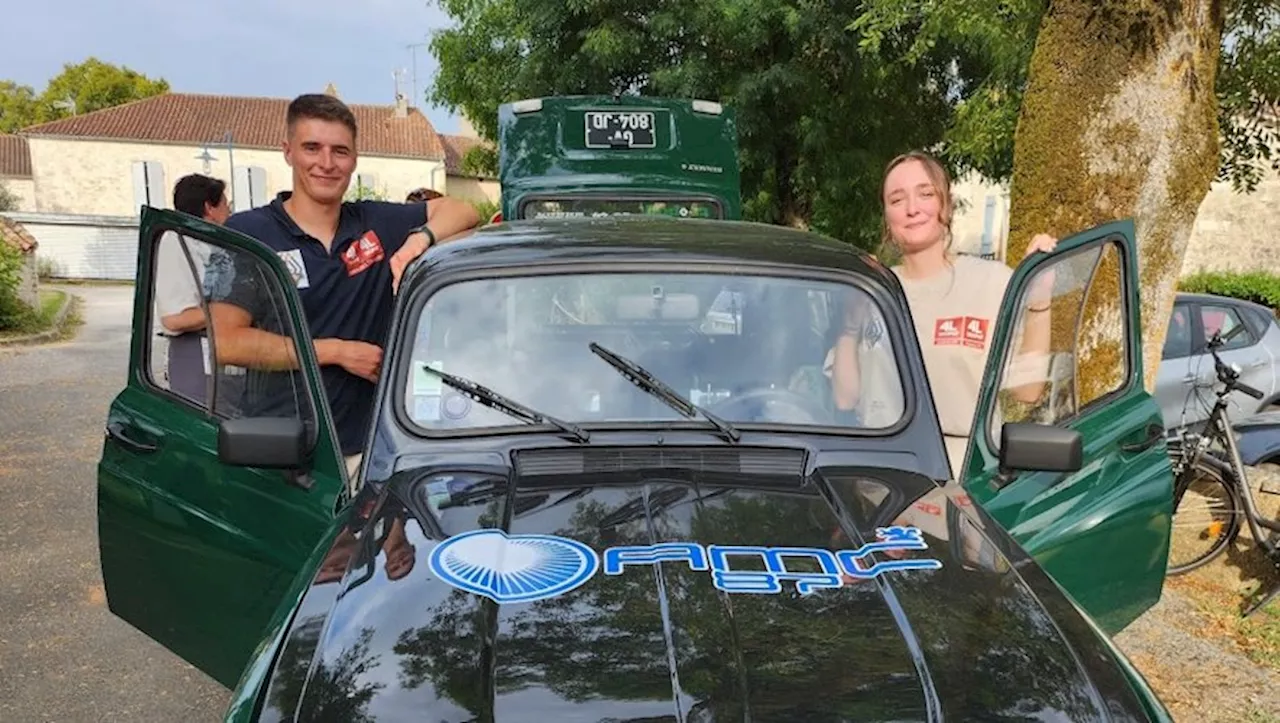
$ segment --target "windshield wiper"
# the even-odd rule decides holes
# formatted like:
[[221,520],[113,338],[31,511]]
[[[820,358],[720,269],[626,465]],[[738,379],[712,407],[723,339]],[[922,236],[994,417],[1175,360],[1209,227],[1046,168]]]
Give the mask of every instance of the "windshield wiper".
[[694,418],[699,412],[731,442],[736,443],[740,438],[740,432],[729,423],[689,400],[664,383],[638,364],[619,355],[594,342],[590,342],[589,347],[591,351],[619,371],[624,377],[642,390],[659,399],[687,418]]
[[471,380],[443,372],[425,365],[421,369],[434,375],[469,398],[484,405],[531,424],[550,424],[577,441],[588,442],[590,437],[587,431],[572,423],[564,421],[529,408]]

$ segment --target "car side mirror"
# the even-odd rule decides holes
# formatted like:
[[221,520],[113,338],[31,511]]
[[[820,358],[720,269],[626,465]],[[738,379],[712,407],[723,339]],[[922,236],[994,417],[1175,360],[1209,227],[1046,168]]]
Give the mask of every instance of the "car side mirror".
[[298,469],[306,462],[306,429],[301,420],[291,417],[251,417],[224,420],[219,424],[218,441],[218,459],[225,465],[279,469]]
[[994,479],[992,485],[996,490],[1005,487],[1018,472],[1038,471],[1053,472],[1076,472],[1083,466],[1083,447],[1081,434],[1077,431],[1052,425],[1025,423],[1007,423],[1002,426],[999,459],[999,473]]

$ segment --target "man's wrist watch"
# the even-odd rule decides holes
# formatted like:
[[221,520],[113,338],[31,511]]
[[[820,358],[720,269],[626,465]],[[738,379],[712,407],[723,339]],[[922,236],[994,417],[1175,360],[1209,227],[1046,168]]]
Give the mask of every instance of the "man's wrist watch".
[[429,243],[428,248],[437,244],[437,240],[433,232],[428,225],[425,223],[410,230],[409,234],[410,236],[416,233],[422,232],[428,237]]

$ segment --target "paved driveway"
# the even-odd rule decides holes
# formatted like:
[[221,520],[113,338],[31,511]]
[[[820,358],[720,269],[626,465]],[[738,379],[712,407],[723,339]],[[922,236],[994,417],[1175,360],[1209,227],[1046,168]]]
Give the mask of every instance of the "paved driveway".
[[101,449],[103,424],[109,403],[122,386],[127,365],[133,290],[130,286],[78,286],[66,288],[81,297],[85,323],[74,340],[45,347],[0,350],[0,721],[181,721],[195,723],[220,720],[230,692],[110,614],[105,605],[96,544],[96,465]]

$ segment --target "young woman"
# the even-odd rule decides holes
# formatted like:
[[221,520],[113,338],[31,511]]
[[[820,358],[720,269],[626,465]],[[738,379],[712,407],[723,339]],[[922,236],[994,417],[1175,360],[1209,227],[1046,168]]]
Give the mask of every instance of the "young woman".
[[[923,152],[911,152],[893,159],[886,169],[882,186],[884,210],[884,241],[900,252],[902,263],[893,267],[907,297],[954,474],[959,478],[999,308],[1013,271],[1001,262],[953,253],[951,225],[954,209],[949,174],[937,160]],[[1044,273],[1032,290],[1023,325],[1019,359],[1034,362],[1020,367],[1018,375],[1025,382],[1013,391],[1021,401],[1034,402],[1042,394],[1044,373],[1035,369],[1047,362],[1050,338],[1049,308],[1052,297],[1052,276]],[[848,410],[858,404],[864,390],[856,343],[841,338],[832,352],[832,392],[837,409]],[[1027,254],[1053,251],[1058,240],[1040,233],[1028,245]]]

